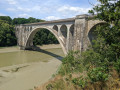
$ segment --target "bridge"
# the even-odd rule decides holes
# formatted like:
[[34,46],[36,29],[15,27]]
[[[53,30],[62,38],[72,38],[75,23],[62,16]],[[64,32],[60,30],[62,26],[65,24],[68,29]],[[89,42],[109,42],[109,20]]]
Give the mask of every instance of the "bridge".
[[89,19],[93,17],[91,16],[89,16],[85,14],[83,15],[77,15],[77,16],[73,18],[63,19],[51,21],[40,22],[36,23],[24,24],[16,25],[15,27],[16,31],[15,31],[17,39],[17,42],[21,50],[30,49],[33,45],[33,38],[36,33],[37,32],[41,29],[43,28],[48,30],[56,37],[60,44],[65,55],[66,54],[67,54],[69,50],[72,50],[77,51],[75,50],[85,51],[91,43],[92,39],[93,39],[94,35],[91,33],[94,27],[99,24],[105,23],[105,22],[97,20],[95,20]]

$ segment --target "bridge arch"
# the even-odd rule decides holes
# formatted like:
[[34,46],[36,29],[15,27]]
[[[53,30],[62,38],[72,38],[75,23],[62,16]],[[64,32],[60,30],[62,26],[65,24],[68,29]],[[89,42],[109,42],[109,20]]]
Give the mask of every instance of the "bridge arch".
[[66,44],[67,34],[67,27],[64,23],[60,28],[60,36],[62,39],[64,43],[65,44]]
[[87,35],[88,34],[89,41],[92,46],[93,43],[94,42],[91,42],[97,38],[97,33],[96,35],[95,30],[97,26],[106,24],[108,23],[102,21],[97,23],[96,23],[92,25],[88,31]]
[[57,39],[60,44],[65,55],[67,54],[67,52],[65,48],[65,47],[62,42],[59,38],[57,34],[54,32],[56,30],[45,26],[40,26],[38,27],[37,27],[33,29],[32,30],[29,34],[26,40],[25,47],[26,49],[30,47],[31,46],[33,46],[33,39],[35,34],[41,29],[46,29],[50,31]]
[[58,34],[58,27],[59,26],[55,25],[53,27],[55,33]]

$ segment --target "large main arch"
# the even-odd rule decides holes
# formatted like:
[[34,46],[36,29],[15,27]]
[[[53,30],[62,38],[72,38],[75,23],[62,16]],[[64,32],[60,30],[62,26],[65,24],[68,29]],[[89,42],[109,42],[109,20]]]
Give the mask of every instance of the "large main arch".
[[41,26],[37,27],[33,29],[32,30],[29,34],[27,40],[26,38],[25,49],[31,48],[29,47],[33,46],[33,39],[35,34],[41,29],[46,29],[50,31],[56,38],[60,44],[65,55],[67,54],[67,52],[64,45],[62,41],[57,34],[55,29],[44,26]]

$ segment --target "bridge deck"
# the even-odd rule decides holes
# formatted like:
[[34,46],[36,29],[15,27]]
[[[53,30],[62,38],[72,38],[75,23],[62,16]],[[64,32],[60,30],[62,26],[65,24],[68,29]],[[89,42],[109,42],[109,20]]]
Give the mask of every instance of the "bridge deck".
[[21,24],[24,25],[37,25],[48,24],[55,23],[68,22],[74,22],[75,20],[75,18],[69,18],[67,19],[63,19],[50,21],[40,22],[27,24]]

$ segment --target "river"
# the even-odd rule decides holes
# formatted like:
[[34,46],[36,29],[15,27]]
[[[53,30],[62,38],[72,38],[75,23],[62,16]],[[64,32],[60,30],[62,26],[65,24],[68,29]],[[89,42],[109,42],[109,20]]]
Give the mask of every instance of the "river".
[[61,50],[60,45],[48,45],[40,47],[41,49],[36,50],[38,51],[29,51],[19,50],[19,48],[17,47],[4,48],[0,49],[0,90],[26,90],[33,89],[33,87],[44,83],[50,79],[52,75],[53,74],[54,74],[59,66],[60,66],[61,62],[60,60],[64,57],[64,55],[62,49]]
[[[26,63],[35,62],[41,61],[45,62],[49,60],[51,58],[59,58],[63,56],[64,55],[61,48],[56,48],[44,49],[37,51],[30,51],[18,50],[18,47],[14,47],[16,48],[10,48],[7,50],[6,51],[6,52],[2,52],[0,54],[0,67],[9,66],[13,65]],[[10,50],[10,49],[13,50],[11,49],[16,49],[16,51],[12,52],[11,53]],[[10,51],[9,52],[8,53],[7,51],[8,51]]]

